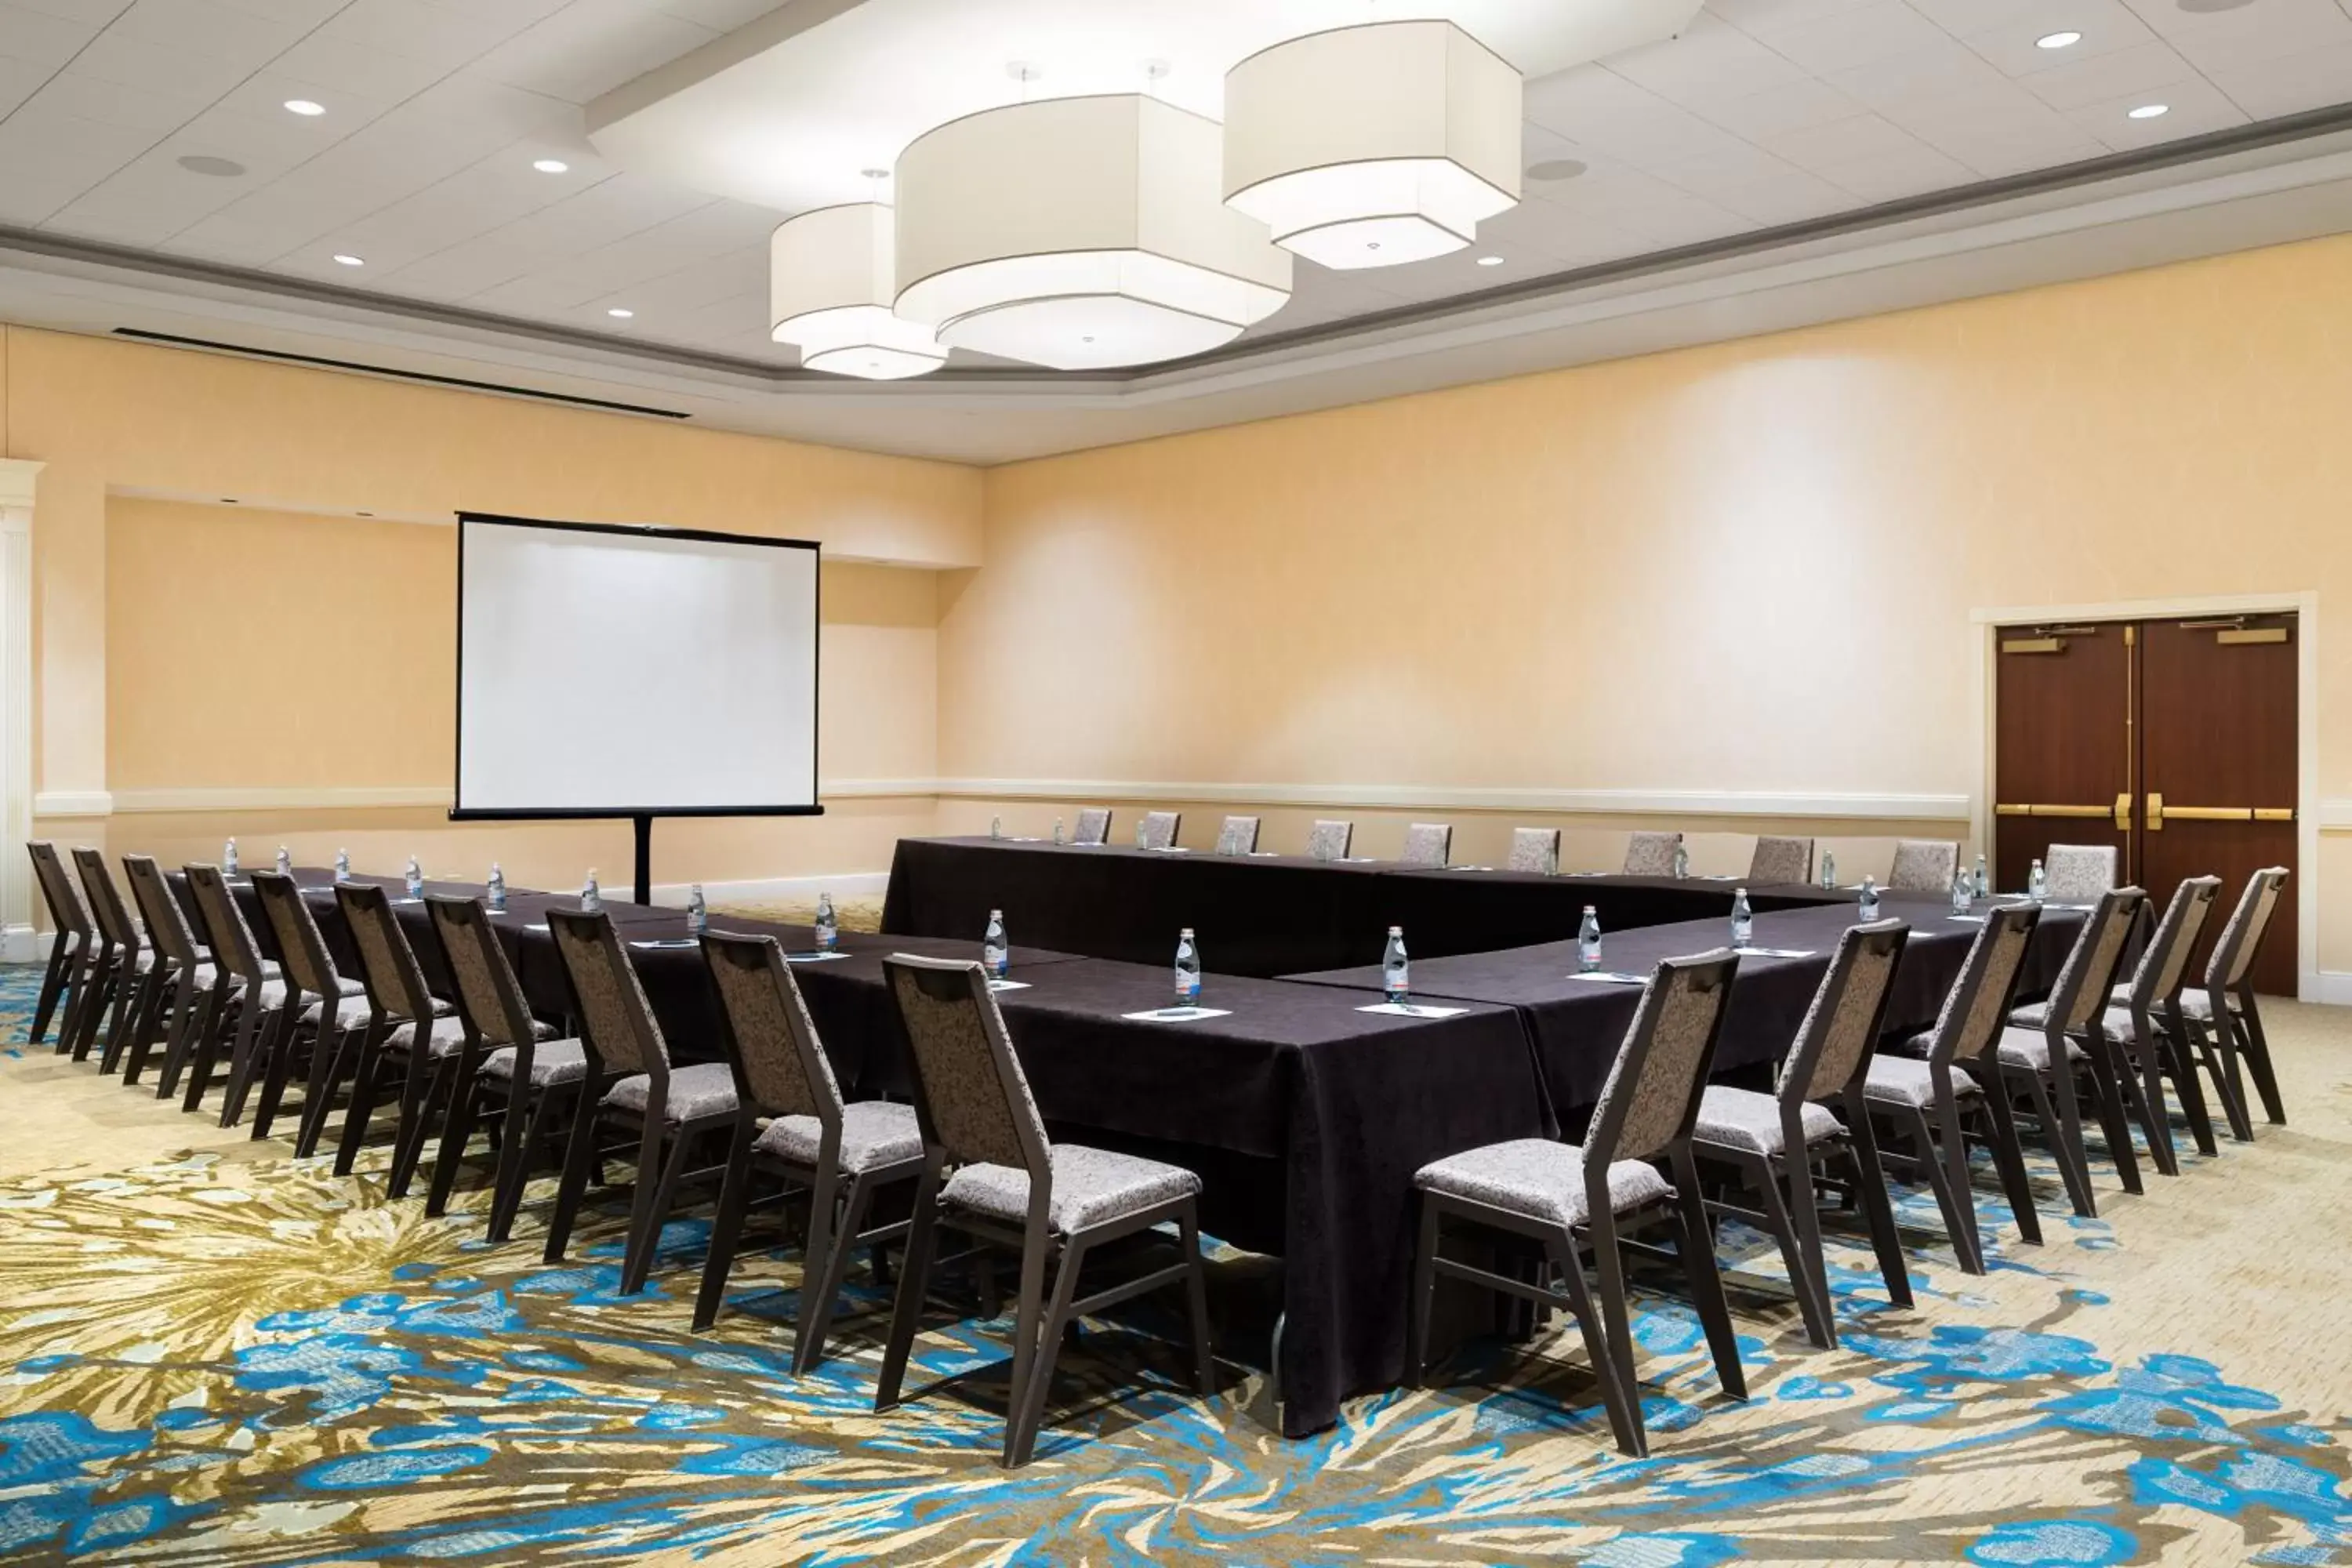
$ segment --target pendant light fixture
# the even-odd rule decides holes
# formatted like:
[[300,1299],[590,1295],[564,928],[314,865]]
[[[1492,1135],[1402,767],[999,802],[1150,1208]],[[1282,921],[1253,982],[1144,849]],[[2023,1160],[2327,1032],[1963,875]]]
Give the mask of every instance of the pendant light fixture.
[[897,163],[898,316],[936,332],[940,343],[1068,371],[1153,363],[1210,351],[1280,309],[1290,294],[1292,259],[1255,225],[1221,202],[1222,138],[1216,122],[1140,93],[1040,100],[982,111],[939,127],[908,145]]
[[947,351],[926,327],[898,318],[890,308],[895,287],[893,210],[888,205],[870,202],[817,209],[796,216],[775,229],[771,240],[771,313],[772,340],[799,345],[803,368],[866,379],[903,379],[936,370],[946,361]]
[[1227,204],[1268,226],[1276,245],[1333,268],[1397,266],[1462,249],[1475,238],[1476,225],[1517,205],[1520,187],[1522,82],[1519,71],[1450,21],[1417,20],[1372,23],[1309,35],[1267,47],[1232,68],[1225,80],[1223,190]]

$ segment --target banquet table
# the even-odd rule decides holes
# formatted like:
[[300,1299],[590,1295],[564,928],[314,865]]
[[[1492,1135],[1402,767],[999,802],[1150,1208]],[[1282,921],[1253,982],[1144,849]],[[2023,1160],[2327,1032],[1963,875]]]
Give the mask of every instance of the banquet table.
[[[1523,1017],[1559,1121],[1571,1129],[1597,1099],[1642,993],[1640,984],[1578,978],[1578,943],[1572,941],[1427,960],[1413,957],[1410,976],[1415,1001],[1462,1000],[1513,1007]],[[1804,953],[1803,958],[1743,954],[1718,1042],[1716,1073],[1727,1078],[1776,1063],[1789,1047],[1844,933],[1859,918],[1851,904],[1759,913],[1752,923],[1754,946]],[[1890,895],[1882,901],[1882,916],[1907,920],[1913,928],[1892,985],[1885,1018],[1886,1030],[1919,1030],[1932,1025],[1981,924],[1954,919],[1943,900]],[[1624,931],[1604,938],[1602,972],[1646,977],[1663,959],[1706,952],[1728,944],[1728,921],[1709,920]],[[2021,999],[2048,991],[2084,917],[2081,910],[2049,907],[2038,926],[2017,986]],[[1379,994],[1383,973],[1378,964],[1291,974],[1288,980],[1355,993]]]
[[[1345,1397],[1393,1385],[1402,1374],[1412,1236],[1412,1173],[1423,1163],[1466,1147],[1552,1131],[1521,1018],[1511,1007],[1450,1003],[1440,1018],[1362,1011],[1380,1001],[1322,986],[1211,973],[1201,1001],[1221,1016],[1180,1023],[1133,1017],[1172,1002],[1168,969],[1016,946],[1000,1005],[1033,1092],[1055,1135],[1183,1163],[1203,1175],[1202,1225],[1239,1247],[1282,1256],[1283,1324],[1276,1368],[1285,1434],[1300,1436],[1332,1426]],[[977,958],[974,940],[841,933],[838,958],[813,960],[810,929],[714,915],[712,929],[774,936],[784,949],[845,1090],[863,1095],[910,1093],[908,1053],[884,982],[882,960],[891,952]],[[702,957],[678,910],[605,901],[675,1061],[717,1057],[716,1006]],[[559,1018],[570,1008],[544,911],[578,903],[575,895],[514,891],[498,926],[533,1010]],[[331,948],[350,951],[328,871],[296,870]],[[443,991],[446,973],[423,904],[394,904],[431,984]],[[260,942],[269,940],[249,882],[238,889]],[[478,896],[478,885],[431,882],[428,893]]]
[[[1573,937],[1588,905],[1609,931],[1728,915],[1737,879],[1529,873],[1475,868],[1432,868],[1361,859],[1328,861],[1282,855],[1224,856],[1200,852],[962,837],[901,839],[897,847],[881,924],[886,932],[976,940],[992,909],[1003,910],[1009,931],[1054,950],[1148,963],[1168,959],[1181,928],[1194,929],[1205,961],[1221,973],[1265,977],[1376,962],[1390,925],[1402,926],[1415,952],[1433,958]],[[1765,910],[1849,902],[1851,892],[1802,886],[1750,887],[1751,908]]]

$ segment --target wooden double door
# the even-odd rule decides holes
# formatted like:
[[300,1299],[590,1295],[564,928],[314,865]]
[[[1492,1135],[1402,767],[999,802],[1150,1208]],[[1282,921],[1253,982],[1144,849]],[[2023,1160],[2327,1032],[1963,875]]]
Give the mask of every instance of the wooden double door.
[[[1998,634],[1994,831],[1997,888],[2024,888],[2032,861],[2054,843],[2115,845],[2123,879],[2147,889],[2159,911],[2183,878],[2210,873],[2225,879],[2219,910],[2208,924],[2190,973],[2201,976],[2205,956],[2252,871],[2264,866],[2297,867],[2297,624],[2294,614],[2003,627]],[[2296,903],[2291,887],[2277,910],[2251,977],[2258,992],[2292,996],[2296,989]]]

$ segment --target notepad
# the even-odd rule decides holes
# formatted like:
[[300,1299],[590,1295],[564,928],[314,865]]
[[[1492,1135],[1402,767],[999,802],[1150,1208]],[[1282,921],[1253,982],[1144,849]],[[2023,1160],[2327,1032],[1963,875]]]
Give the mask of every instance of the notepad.
[[694,948],[698,945],[698,938],[681,938],[631,941],[630,946],[644,950],[672,950]]
[[1580,972],[1568,977],[1573,980],[1589,983],[1621,984],[1647,984],[1647,976],[1622,972]]
[[1122,1018],[1129,1021],[1165,1022],[1173,1023],[1197,1021],[1231,1016],[1229,1010],[1191,1006],[1150,1010],[1122,1015]]
[[1475,873],[1491,872],[1496,868],[1481,865],[1464,865],[1445,868],[1456,871]]
[[1466,1008],[1384,1002],[1381,1004],[1361,1006],[1356,1009],[1360,1013],[1424,1019],[1439,1019],[1460,1016],[1467,1012]]
[[827,962],[845,959],[853,955],[840,951],[786,953],[787,962],[794,963],[804,963]]
[[1817,950],[1796,950],[1751,946],[1739,951],[1743,956],[1782,959],[1799,959],[1815,956]]
[[1986,922],[1988,916],[1981,914],[1950,914],[1946,917],[1948,921],[1962,923],[1982,924]]
[[1030,983],[1021,982],[1005,979],[992,979],[987,983],[991,993],[1000,993],[1030,988]]
[[533,932],[547,932],[551,929],[548,923],[541,922],[527,925],[524,929]]

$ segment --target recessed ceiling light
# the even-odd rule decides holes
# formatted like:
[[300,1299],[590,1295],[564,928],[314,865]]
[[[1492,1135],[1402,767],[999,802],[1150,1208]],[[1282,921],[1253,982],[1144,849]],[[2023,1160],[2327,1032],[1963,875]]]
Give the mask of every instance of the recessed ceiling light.
[[2062,30],[2042,36],[2036,39],[2037,47],[2046,50],[2055,50],[2066,48],[2081,41],[2083,33],[2074,30]]
[[2163,103],[2150,103],[2135,107],[2127,111],[2127,118],[2137,121],[2150,120],[2163,116],[2168,112],[2169,106]]
[[189,155],[177,158],[178,166],[189,172],[210,176],[229,177],[243,175],[247,171],[246,166],[230,159],[210,155]]
[[609,308],[607,313],[609,317],[625,320],[634,318],[634,311],[630,309],[619,307]]
[[531,166],[538,172],[549,174],[559,174],[568,172],[570,165],[562,160],[551,158],[543,158],[534,161]]
[[1497,267],[1504,264],[1505,258],[1496,255],[1488,255],[1477,258],[1477,265],[1483,268]]
[[313,100],[303,99],[286,100],[283,106],[286,110],[297,115],[307,117],[316,117],[325,114],[324,106]]
[[331,258],[338,264],[353,268],[362,267],[365,264],[363,258],[348,253],[335,253]]
[[1557,158],[1539,162],[1530,165],[1525,171],[1528,177],[1539,181],[1549,182],[1562,181],[1578,177],[1587,172],[1588,165],[1584,162],[1572,158]]

